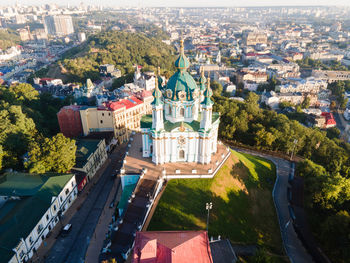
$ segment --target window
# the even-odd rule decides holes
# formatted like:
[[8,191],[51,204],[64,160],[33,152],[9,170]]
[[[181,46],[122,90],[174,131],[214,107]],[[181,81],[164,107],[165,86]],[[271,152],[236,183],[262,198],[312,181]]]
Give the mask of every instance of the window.
[[185,108],[181,108],[180,111],[180,116],[183,117],[184,117],[185,110],[183,109]]
[[69,193],[69,189],[67,188],[65,192],[66,195],[70,194]]
[[48,221],[49,219],[49,215],[47,213],[46,218]]
[[170,105],[167,107],[169,107],[168,110],[170,117],[172,114],[172,109]]
[[108,116],[112,115],[110,114],[112,113],[108,113]]
[[74,187],[74,182],[71,183],[72,187]]
[[23,250],[22,251],[21,250],[19,254],[21,259],[23,258],[25,254]]
[[32,245],[33,244],[33,240],[31,236],[29,239],[30,245]]
[[41,232],[43,228],[41,224],[40,224],[37,229],[37,233],[40,234],[40,232]]
[[54,206],[54,210],[55,212],[57,208],[55,204]]
[[60,201],[63,202],[62,196],[61,198],[60,196]]
[[185,154],[184,150],[180,150],[179,153],[179,159],[181,159],[181,160],[185,158]]
[[104,113],[102,113],[102,116],[104,116]]
[[100,120],[101,125],[103,122],[103,120]]

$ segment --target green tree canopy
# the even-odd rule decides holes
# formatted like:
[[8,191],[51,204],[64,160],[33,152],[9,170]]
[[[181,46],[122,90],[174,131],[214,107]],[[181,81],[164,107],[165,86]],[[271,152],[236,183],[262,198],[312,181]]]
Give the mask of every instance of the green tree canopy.
[[60,133],[55,136],[51,138],[44,138],[38,142],[36,141],[31,143],[30,148],[29,155],[29,159],[26,164],[26,168],[28,168],[30,173],[40,173],[51,172],[64,173],[70,170],[75,164],[75,156],[76,148],[75,141],[66,137]]

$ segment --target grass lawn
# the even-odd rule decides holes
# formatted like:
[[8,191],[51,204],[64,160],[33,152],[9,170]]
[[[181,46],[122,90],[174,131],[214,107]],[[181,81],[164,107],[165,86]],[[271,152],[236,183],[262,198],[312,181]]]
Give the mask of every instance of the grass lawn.
[[207,213],[205,209],[206,202],[213,202],[213,208],[210,213],[209,236],[216,236],[221,235],[222,238],[229,238],[232,243],[249,244],[257,244],[263,246],[270,253],[277,256],[284,256],[278,221],[272,197],[272,191],[275,179],[275,165],[268,160],[247,154],[232,151],[232,155],[223,166],[213,179],[175,179],[169,181],[147,230],[192,230],[205,229]]

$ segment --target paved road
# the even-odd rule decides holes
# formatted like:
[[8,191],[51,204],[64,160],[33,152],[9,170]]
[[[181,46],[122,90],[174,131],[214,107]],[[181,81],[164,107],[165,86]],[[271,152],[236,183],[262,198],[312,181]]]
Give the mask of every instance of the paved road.
[[101,176],[99,180],[93,188],[92,188],[80,210],[76,213],[70,221],[72,225],[72,229],[68,236],[64,238],[62,237],[58,237],[56,242],[49,252],[45,262],[50,263],[75,263],[84,262],[84,257],[90,241],[102,212],[110,192],[114,184],[114,179],[111,175],[115,173],[115,170],[121,166],[121,162],[118,162],[124,153],[123,148],[118,148],[108,157],[112,160],[109,165]]
[[291,220],[289,213],[288,206],[287,190],[288,186],[288,179],[290,172],[294,173],[294,169],[291,168],[291,163],[286,160],[268,155],[263,154],[248,150],[239,148],[232,148],[237,151],[259,156],[270,160],[275,163],[277,171],[277,177],[272,194],[277,212],[283,243],[287,254],[289,258],[292,263],[308,263],[313,262],[312,258],[307,252],[301,242],[298,238],[290,220]]

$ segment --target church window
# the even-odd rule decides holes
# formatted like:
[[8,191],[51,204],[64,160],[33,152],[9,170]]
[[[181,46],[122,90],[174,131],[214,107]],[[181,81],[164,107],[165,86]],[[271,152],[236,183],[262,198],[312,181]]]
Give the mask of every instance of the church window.
[[185,154],[184,150],[180,150],[179,153],[179,159],[184,159],[185,158]]
[[170,105],[168,107],[168,112],[171,117],[172,114],[172,109]]
[[180,116],[183,117],[184,117],[185,110],[183,109],[185,108],[180,108]]

